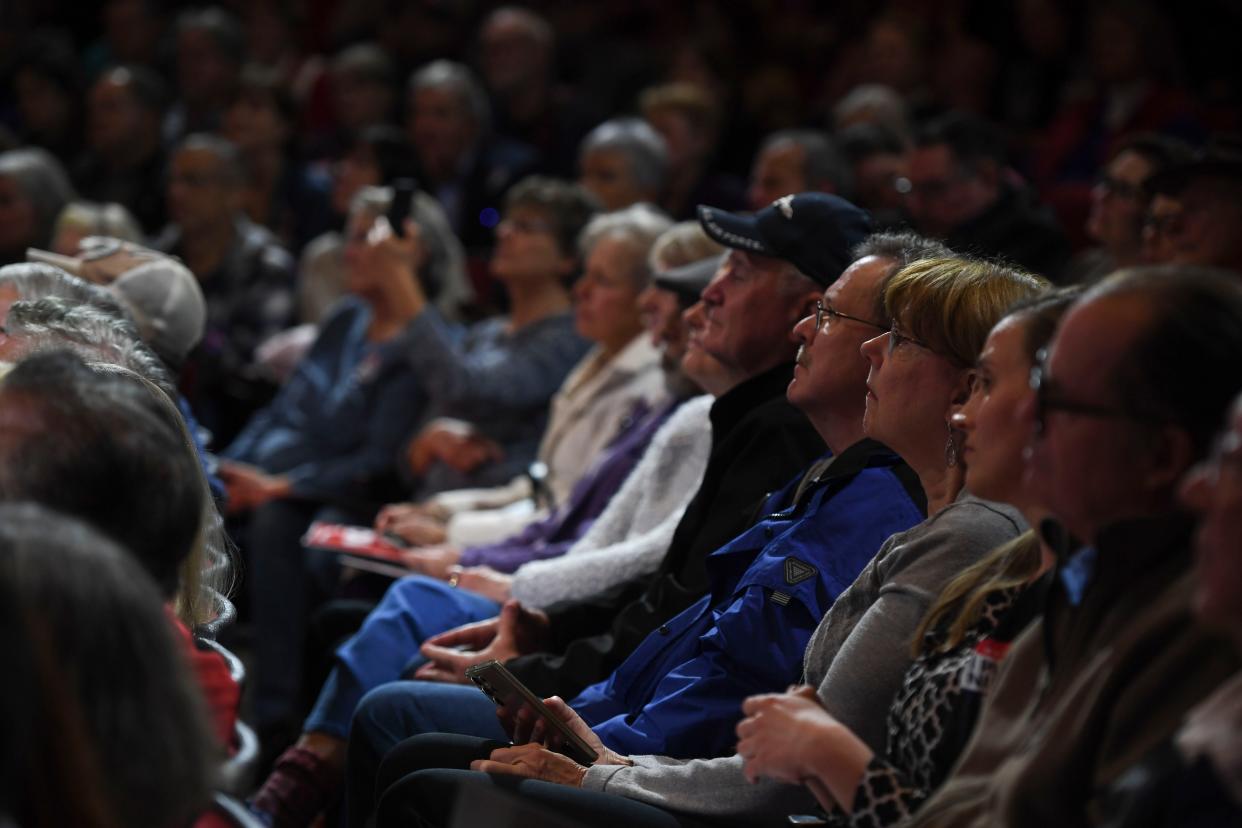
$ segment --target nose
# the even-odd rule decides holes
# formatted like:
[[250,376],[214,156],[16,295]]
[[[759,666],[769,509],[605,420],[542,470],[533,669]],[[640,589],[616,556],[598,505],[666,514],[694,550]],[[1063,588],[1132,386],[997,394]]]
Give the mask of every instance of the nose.
[[816,334],[815,325],[815,316],[813,313],[804,317],[796,323],[792,330],[792,333],[794,341],[803,345],[809,344],[814,338]]
[[860,350],[861,354],[875,367],[880,366],[884,360],[889,332],[885,332],[862,343]]

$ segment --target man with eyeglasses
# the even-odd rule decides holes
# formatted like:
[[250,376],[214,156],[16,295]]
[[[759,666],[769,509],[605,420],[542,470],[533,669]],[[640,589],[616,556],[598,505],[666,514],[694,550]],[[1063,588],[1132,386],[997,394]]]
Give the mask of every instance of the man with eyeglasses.
[[1242,275],[1242,180],[1242,145],[1229,145],[1221,142],[1192,160],[1175,165],[1152,178],[1152,185],[1157,196],[1177,202],[1176,216],[1152,230],[1163,237],[1164,247],[1161,255],[1175,263],[1227,268]]
[[1172,733],[1186,712],[1237,667],[1237,657],[1194,626],[1190,613],[1193,518],[1178,504],[1178,482],[1206,453],[1231,400],[1242,387],[1242,285],[1228,272],[1169,266],[1124,270],[1093,287],[1066,315],[1045,356],[1032,374],[1032,400],[1024,413],[1034,425],[1027,470],[1033,489],[1070,537],[1045,600],[1044,616],[1014,645],[1000,669],[971,744],[943,788],[922,808],[913,824],[929,826],[1031,826],[1099,824],[1109,815],[1110,804],[1102,795],[1126,769]]
[[908,162],[906,206],[919,232],[942,240],[957,253],[1009,260],[1028,270],[1058,282],[1068,259],[1069,247],[1064,235],[1050,212],[1035,203],[1030,192],[1016,182],[1016,176],[1007,168],[1003,141],[996,127],[976,116],[952,112],[926,125],[917,135]]
[[1097,246],[1078,254],[1069,266],[1068,280],[1075,282],[1094,282],[1118,268],[1133,266],[1144,262],[1142,236],[1147,210],[1152,198],[1148,185],[1153,176],[1186,159],[1188,148],[1178,140],[1151,133],[1140,133],[1124,141],[1114,153],[1091,191],[1091,202],[1085,228],[1087,235]]

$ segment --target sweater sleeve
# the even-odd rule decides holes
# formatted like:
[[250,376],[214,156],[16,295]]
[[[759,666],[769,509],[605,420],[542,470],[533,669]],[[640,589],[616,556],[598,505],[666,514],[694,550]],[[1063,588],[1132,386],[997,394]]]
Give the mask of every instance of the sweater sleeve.
[[461,348],[455,340],[449,325],[430,307],[410,322],[400,338],[405,353],[426,389],[432,391],[438,402],[480,406],[489,404],[505,407],[532,407],[546,403],[561,385],[568,366],[573,365],[585,350],[583,341],[555,318],[535,323],[539,328],[520,332],[508,348],[488,348],[477,351]]
[[653,572],[668,549],[672,536],[691,498],[701,482],[710,446],[710,430],[703,427],[708,409],[697,401],[684,404],[657,433],[637,466],[586,534],[559,559],[528,563],[516,572],[512,586],[512,596],[534,606],[545,607],[557,602],[585,599],[603,589]]

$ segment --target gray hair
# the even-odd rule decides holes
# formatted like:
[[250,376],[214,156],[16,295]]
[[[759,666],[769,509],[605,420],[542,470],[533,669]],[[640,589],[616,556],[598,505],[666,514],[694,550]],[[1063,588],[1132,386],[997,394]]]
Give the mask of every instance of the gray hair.
[[821,190],[826,183],[837,195],[849,199],[853,189],[853,177],[851,167],[826,132],[810,129],[786,129],[772,133],[762,142],[759,153],[761,155],[782,144],[791,144],[802,149],[804,154],[803,174],[809,190]]
[[348,75],[368,82],[386,85],[392,84],[395,74],[393,62],[388,53],[377,44],[368,42],[353,45],[344,49],[331,59],[330,72],[335,75]]
[[176,145],[173,155],[186,151],[206,151],[212,153],[218,161],[222,178],[228,183],[237,187],[243,182],[243,164],[236,145],[224,138],[210,133],[195,133],[186,137]]
[[[453,232],[448,219],[438,201],[419,189],[413,195],[409,216],[419,227],[423,244],[427,253],[418,277],[437,291],[430,298],[437,307],[455,315],[457,307],[473,298],[465,271],[465,255],[461,243]],[[377,216],[387,214],[395,191],[389,187],[368,187],[361,188],[352,201],[349,212],[351,217],[364,212]]]
[[668,165],[666,144],[660,136],[644,119],[629,117],[612,119],[601,123],[583,138],[579,151],[579,162],[591,151],[602,150],[613,150],[621,152],[627,159],[632,177],[645,189],[658,192],[663,188]]
[[851,122],[863,122],[879,124],[903,136],[908,135],[910,129],[908,111],[904,100],[900,94],[886,85],[873,83],[857,85],[837,102],[832,111],[833,124],[838,128]]
[[12,179],[32,207],[35,219],[36,233],[33,246],[49,247],[55,221],[64,205],[75,197],[75,192],[61,164],[48,152],[39,148],[22,148],[0,153],[0,176]]
[[11,264],[0,268],[0,287],[12,287],[20,300],[34,300],[46,297],[57,297],[71,304],[91,305],[117,317],[128,320],[128,314],[112,293],[101,286],[90,283],[50,264],[32,262]]
[[[174,380],[161,360],[140,337],[132,324],[117,311],[91,304],[74,304],[71,298],[48,296],[40,299],[17,301],[10,309],[6,324],[9,333],[18,340],[22,359],[33,355],[57,351],[70,351],[91,365],[113,366],[136,376],[161,393],[156,399],[168,410],[168,417],[180,424],[187,449],[197,455],[197,448],[177,407],[178,394]],[[232,586],[232,557],[222,518],[216,508],[200,464],[196,462],[204,501],[201,530],[196,548],[182,567],[181,586],[177,596],[178,614],[188,626],[207,624],[216,615],[232,616],[233,609],[226,597]]]
[[67,349],[90,361],[100,361],[123,366],[154,384],[166,395],[174,400],[177,394],[175,383],[164,364],[150,347],[143,342],[134,326],[119,310],[109,310],[100,305],[80,304],[69,298],[57,296],[45,296],[37,299],[22,299],[11,306],[6,322],[8,333],[22,341],[26,353],[56,349]]
[[198,9],[191,9],[183,12],[177,17],[176,28],[177,33],[189,31],[204,31],[210,35],[215,45],[226,57],[239,64],[245,57],[245,35],[241,26],[233,15],[221,8],[215,6]]
[[480,136],[488,134],[491,128],[491,112],[486,92],[472,72],[464,64],[442,59],[432,62],[414,72],[410,77],[408,85],[408,92],[411,96],[418,91],[429,88],[441,88],[448,89],[456,95],[460,106],[473,120]]
[[892,276],[909,265],[919,261],[954,257],[956,254],[943,244],[910,231],[887,231],[871,234],[851,251],[854,262],[870,256],[890,260],[892,264],[879,286],[874,307],[875,320],[891,321],[884,300],[885,286]]
[[672,227],[672,222],[666,214],[651,205],[640,203],[615,211],[595,216],[584,228],[579,239],[580,254],[585,259],[599,242],[605,239],[616,239],[624,242],[634,251],[636,263],[631,277],[640,287],[650,280],[651,271],[648,261],[650,250],[657,240]]

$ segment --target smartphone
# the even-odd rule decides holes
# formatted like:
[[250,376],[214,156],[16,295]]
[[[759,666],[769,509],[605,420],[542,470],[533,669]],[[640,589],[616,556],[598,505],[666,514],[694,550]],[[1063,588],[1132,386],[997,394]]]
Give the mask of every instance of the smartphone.
[[404,224],[410,213],[413,196],[417,190],[417,182],[411,178],[397,178],[392,181],[391,185],[393,192],[392,199],[387,214],[387,218],[395,234],[399,237],[404,237],[405,233]]
[[465,675],[498,706],[506,706],[515,709],[523,703],[528,705],[553,729],[562,737],[563,743],[558,750],[582,765],[592,765],[599,755],[576,734],[532,692],[526,687],[498,661],[494,660],[466,668]]

